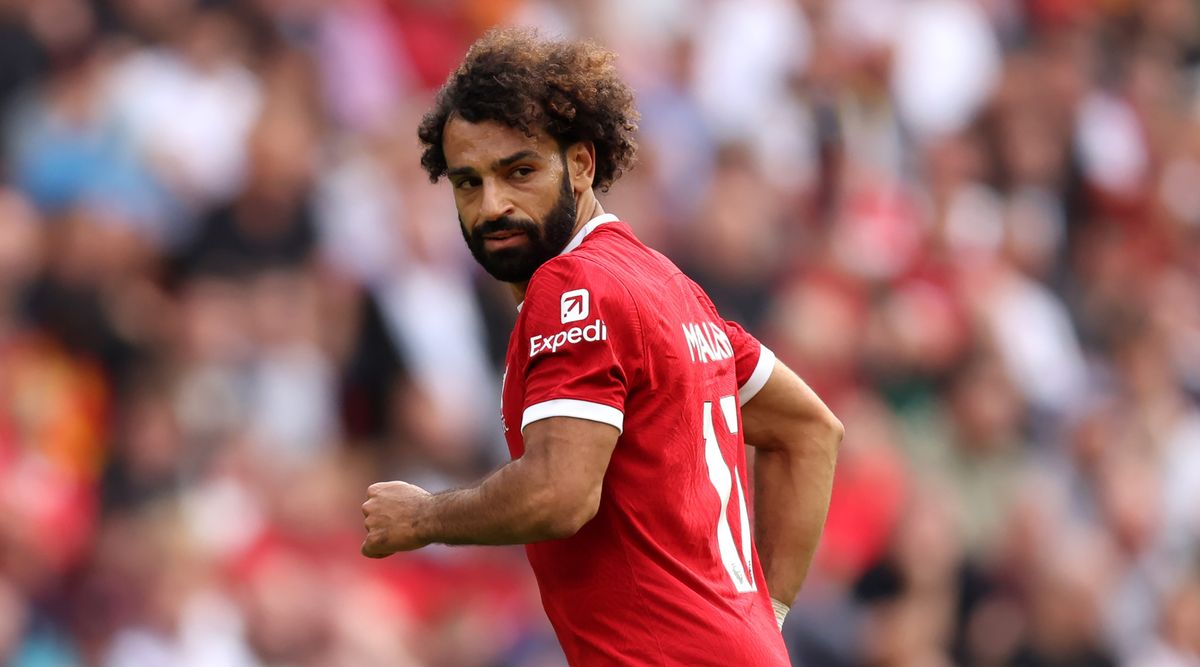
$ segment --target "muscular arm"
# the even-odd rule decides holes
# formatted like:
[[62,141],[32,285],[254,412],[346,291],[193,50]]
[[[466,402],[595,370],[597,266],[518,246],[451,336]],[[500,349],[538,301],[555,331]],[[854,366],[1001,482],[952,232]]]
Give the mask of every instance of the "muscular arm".
[[828,509],[838,449],[844,427],[813,391],[787,367],[776,361],[770,378],[760,391],[741,408],[746,443],[755,447],[755,540],[771,597],[789,605],[798,593],[805,578],[822,531]]
[[434,543],[499,545],[528,543],[571,536],[590,520],[598,510],[604,474],[619,435],[616,428],[602,423],[566,417],[555,417],[533,422],[524,429],[525,453],[473,487],[431,495],[405,482],[389,482],[372,485],[363,508],[367,519],[368,536],[362,547],[364,555],[380,557]]

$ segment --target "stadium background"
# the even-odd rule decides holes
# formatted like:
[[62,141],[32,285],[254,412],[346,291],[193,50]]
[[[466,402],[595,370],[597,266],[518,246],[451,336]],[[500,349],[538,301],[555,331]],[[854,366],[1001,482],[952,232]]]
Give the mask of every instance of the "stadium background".
[[514,314],[509,294],[482,275],[462,246],[448,188],[431,186],[418,166],[415,121],[472,39],[496,22],[538,25],[555,34],[593,36],[616,51],[643,113],[640,161],[601,201],[694,275],[728,317],[743,321],[825,396],[847,426],[829,523],[815,567],[784,631],[794,656],[810,666],[1019,665],[1168,667],[1200,664],[1200,7],[1194,0],[228,0],[0,0],[0,540],[0,663],[12,667],[225,667],[312,666],[549,667],[562,664],[520,549],[435,548],[377,563],[359,557],[360,505],[368,482],[399,477],[437,490],[472,480],[506,458],[498,430],[498,366]]

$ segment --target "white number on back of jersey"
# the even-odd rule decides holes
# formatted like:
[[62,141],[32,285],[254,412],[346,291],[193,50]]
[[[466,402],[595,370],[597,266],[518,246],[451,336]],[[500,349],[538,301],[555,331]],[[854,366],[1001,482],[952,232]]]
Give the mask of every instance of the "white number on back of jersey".
[[[742,593],[756,591],[752,556],[750,528],[744,493],[736,465],[730,470],[723,457],[715,432],[712,402],[705,401],[703,408],[703,435],[705,443],[705,456],[710,480],[718,494],[721,504],[721,511],[717,523],[717,543],[720,557],[737,591]],[[730,434],[737,434],[737,408],[734,396],[722,396],[719,402],[724,422]],[[728,518],[729,503],[734,487],[737,491],[741,534],[741,553],[737,549]]]

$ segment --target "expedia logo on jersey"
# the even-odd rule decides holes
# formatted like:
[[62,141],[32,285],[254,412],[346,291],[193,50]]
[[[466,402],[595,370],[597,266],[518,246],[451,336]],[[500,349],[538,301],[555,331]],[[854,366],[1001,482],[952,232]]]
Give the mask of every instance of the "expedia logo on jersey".
[[[536,335],[530,338],[530,357],[546,351],[553,353],[563,346],[585,342],[607,341],[607,326],[598,318],[589,324],[576,326],[549,336]],[[586,319],[590,312],[590,294],[585,288],[566,292],[562,294],[560,305],[561,322],[565,324]]]
[[560,300],[561,322],[564,324],[572,322],[585,320],[589,313],[590,299],[590,295],[587,289],[579,289],[563,293]]

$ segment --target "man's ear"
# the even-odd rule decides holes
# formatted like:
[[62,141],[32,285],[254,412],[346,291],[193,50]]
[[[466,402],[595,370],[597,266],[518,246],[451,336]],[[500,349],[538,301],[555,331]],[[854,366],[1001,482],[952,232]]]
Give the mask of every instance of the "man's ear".
[[570,145],[565,152],[566,164],[573,191],[579,194],[591,188],[594,180],[596,165],[595,145],[588,141],[581,141]]

